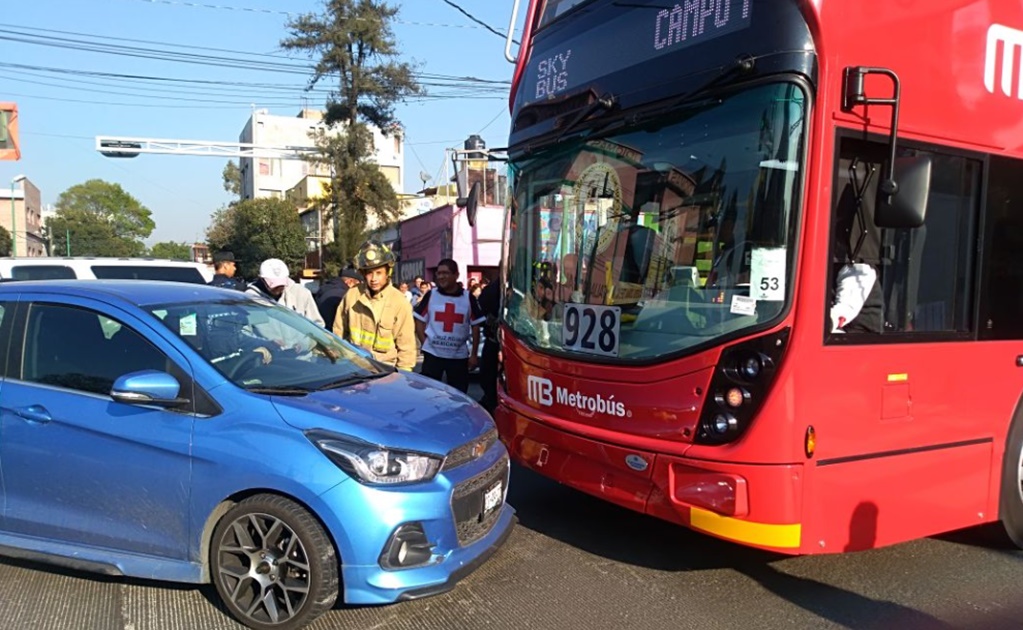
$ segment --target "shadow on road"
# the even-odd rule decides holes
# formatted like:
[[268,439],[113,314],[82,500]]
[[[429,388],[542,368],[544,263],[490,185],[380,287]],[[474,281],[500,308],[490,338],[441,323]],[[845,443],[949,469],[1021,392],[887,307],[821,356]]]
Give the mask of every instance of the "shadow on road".
[[552,481],[528,469],[513,464],[508,501],[517,511],[519,525],[601,557],[651,569],[670,571],[686,571],[727,568],[746,563],[765,563],[785,556],[738,545],[700,534],[679,526],[627,510]]
[[[779,568],[786,556],[733,544],[615,506],[549,480],[527,469],[515,466],[508,501],[516,508],[522,526],[598,556],[633,565],[664,571],[733,570],[753,580],[767,591],[821,618],[851,628],[900,628],[929,630],[951,628],[948,624],[923,612],[893,602],[875,599],[832,585],[787,573]],[[849,551],[873,547],[878,513],[875,505],[863,504],[856,509],[850,522]]]

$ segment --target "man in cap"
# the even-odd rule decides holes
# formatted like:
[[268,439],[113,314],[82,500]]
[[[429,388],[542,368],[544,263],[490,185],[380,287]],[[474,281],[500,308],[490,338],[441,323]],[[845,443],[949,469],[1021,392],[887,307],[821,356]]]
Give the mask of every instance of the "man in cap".
[[245,284],[241,280],[234,277],[236,272],[236,262],[232,251],[221,251],[214,254],[213,258],[215,274],[209,285],[222,288],[234,289],[241,291],[245,291]]
[[260,266],[258,279],[248,285],[247,294],[262,296],[299,313],[319,325],[324,327],[324,323],[311,292],[299,284],[292,281],[286,264],[280,259],[271,258],[263,261]]
[[349,289],[361,283],[363,277],[357,270],[350,268],[345,268],[337,277],[326,280],[314,296],[316,304],[328,330],[332,330],[338,308]]
[[349,289],[339,305],[333,326],[333,332],[356,345],[370,351],[375,359],[403,371],[412,371],[416,365],[417,351],[414,324],[411,305],[401,292],[391,284],[391,277],[396,259],[390,248],[377,241],[370,240],[363,245],[356,257],[356,266],[364,278],[364,284]]

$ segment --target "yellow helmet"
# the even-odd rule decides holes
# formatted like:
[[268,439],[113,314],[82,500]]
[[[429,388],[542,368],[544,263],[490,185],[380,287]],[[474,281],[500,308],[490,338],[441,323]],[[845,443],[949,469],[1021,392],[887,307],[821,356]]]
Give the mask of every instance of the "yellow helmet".
[[356,267],[362,271],[369,270],[384,266],[393,266],[396,262],[396,258],[392,250],[386,245],[378,241],[370,240],[363,244],[355,258]]

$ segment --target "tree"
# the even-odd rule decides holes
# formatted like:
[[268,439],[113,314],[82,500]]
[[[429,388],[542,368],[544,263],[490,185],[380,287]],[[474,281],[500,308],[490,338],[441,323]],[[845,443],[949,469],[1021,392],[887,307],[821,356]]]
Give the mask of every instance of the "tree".
[[[53,255],[100,256],[110,256],[121,257],[142,255],[146,249],[142,240],[150,235],[155,227],[150,211],[119,185],[96,179],[73,186],[61,193],[55,205],[56,214],[46,221],[46,233],[53,236]],[[71,252],[67,252],[69,240]]]
[[160,242],[153,245],[149,252],[152,257],[162,259],[192,261],[192,249],[189,244],[182,242]]
[[238,166],[233,160],[229,160],[222,171],[223,186],[224,190],[240,198],[242,190],[242,177],[241,172]]
[[399,10],[377,0],[325,0],[322,15],[304,14],[288,22],[291,36],[280,43],[283,49],[304,52],[316,61],[308,86],[310,90],[323,80],[337,78],[337,86],[327,99],[325,123],[334,133],[314,132],[314,139],[321,152],[311,160],[330,166],[332,174],[327,214],[333,222],[336,245],[343,260],[350,258],[355,252],[346,241],[363,233],[371,211],[385,223],[397,219],[399,206],[397,195],[372,160],[372,136],[367,123],[386,133],[400,133],[400,125],[394,113],[394,106],[409,96],[423,93],[414,77],[412,65],[395,61],[398,54],[391,25]]
[[11,233],[3,227],[0,227],[0,256],[12,256],[12,244]]
[[283,260],[294,273],[303,267],[306,249],[305,232],[295,207],[282,199],[261,198],[241,201],[234,205],[222,208],[215,213],[213,223],[207,231],[207,242],[211,251],[228,250],[233,252],[238,263],[238,270],[241,276],[250,278],[257,277],[259,264],[267,258],[278,258]]

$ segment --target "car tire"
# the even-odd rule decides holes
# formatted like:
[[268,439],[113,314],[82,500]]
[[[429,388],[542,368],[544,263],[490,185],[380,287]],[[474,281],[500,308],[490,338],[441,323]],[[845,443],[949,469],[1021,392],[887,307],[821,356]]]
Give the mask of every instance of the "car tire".
[[1007,439],[1004,456],[1000,497],[1000,519],[1008,536],[1017,547],[1023,549],[1023,417],[1018,413],[1011,426]]
[[210,549],[211,577],[219,596],[230,613],[241,623],[258,630],[292,630],[303,627],[332,607],[338,596],[339,579],[337,551],[321,525],[305,508],[290,500],[277,495],[261,494],[243,500],[230,509],[219,521],[214,531]]

